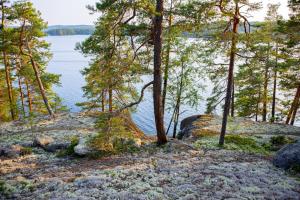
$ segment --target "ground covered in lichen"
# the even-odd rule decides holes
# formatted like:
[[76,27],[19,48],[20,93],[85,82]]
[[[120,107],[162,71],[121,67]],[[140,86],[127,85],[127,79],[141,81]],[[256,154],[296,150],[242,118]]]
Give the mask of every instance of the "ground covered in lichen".
[[[300,199],[300,184],[299,179],[287,172],[273,166],[271,162],[272,153],[252,152],[247,149],[241,151],[234,149],[231,144],[228,148],[215,148],[215,139],[206,139],[212,143],[199,142],[202,140],[171,140],[166,146],[158,147],[151,143],[146,145],[136,152],[100,158],[82,158],[70,156],[59,157],[54,153],[50,153],[38,148],[32,148],[32,154],[10,159],[1,157],[0,168],[0,199],[93,199],[200,199]],[[52,136],[58,138],[55,131],[64,137],[68,137],[68,131],[74,135],[86,134],[94,129],[87,127],[92,123],[92,119],[78,116],[72,116],[72,122],[74,126],[62,126],[56,127],[55,123],[37,126],[45,128],[30,129],[12,140],[7,134],[16,133],[15,128],[5,126],[9,132],[1,131],[0,136],[0,144],[9,143],[24,142],[34,134],[48,133]],[[57,124],[64,124],[58,118]]]

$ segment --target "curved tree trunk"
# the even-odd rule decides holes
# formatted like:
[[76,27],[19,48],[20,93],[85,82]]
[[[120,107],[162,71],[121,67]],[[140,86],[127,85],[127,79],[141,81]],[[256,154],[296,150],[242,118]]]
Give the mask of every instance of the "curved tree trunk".
[[[300,95],[300,85],[299,85],[296,92],[295,96],[290,109],[286,120],[286,124],[289,124],[292,118],[293,120],[293,117],[295,121],[295,119],[296,113],[298,109],[299,105]],[[298,108],[297,106],[298,104]]]
[[157,0],[156,3],[156,14],[154,22],[154,76],[153,93],[154,111],[156,127],[157,135],[157,142],[159,145],[164,144],[168,141],[167,140],[164,127],[164,119],[163,114],[162,99],[161,95],[162,85],[161,64],[162,62],[161,58],[162,46],[162,31],[163,9],[163,0]]
[[234,77],[233,72],[234,74],[235,55],[236,51],[237,39],[236,37],[238,32],[238,26],[239,22],[238,13],[238,5],[236,2],[235,14],[233,24],[233,33],[231,47],[230,55],[230,59],[228,75],[227,87],[223,115],[221,132],[219,141],[219,145],[224,145],[225,137],[226,132],[228,115],[230,110],[231,100],[233,85]]

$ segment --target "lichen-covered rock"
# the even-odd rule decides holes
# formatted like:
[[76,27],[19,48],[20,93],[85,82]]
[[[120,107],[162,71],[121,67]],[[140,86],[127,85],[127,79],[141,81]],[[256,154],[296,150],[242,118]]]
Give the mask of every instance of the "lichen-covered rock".
[[71,144],[71,142],[67,141],[56,141],[54,142],[49,144],[44,147],[44,151],[45,150],[49,152],[55,152],[59,150],[67,149]]
[[90,147],[88,143],[89,138],[88,137],[84,137],[79,139],[79,143],[74,147],[74,153],[80,156],[85,156],[95,153],[95,150]]
[[54,139],[52,137],[48,136],[36,136],[34,139],[33,143],[34,145],[35,146],[44,148],[49,144],[54,142]]
[[15,158],[19,156],[20,156],[22,150],[22,146],[18,145],[11,145],[13,146],[1,147],[0,148],[0,158],[1,156],[4,157],[11,158]]
[[300,166],[300,141],[299,141],[296,143],[287,145],[280,150],[278,151],[273,160],[273,164],[278,167],[285,169],[288,169],[294,166]]

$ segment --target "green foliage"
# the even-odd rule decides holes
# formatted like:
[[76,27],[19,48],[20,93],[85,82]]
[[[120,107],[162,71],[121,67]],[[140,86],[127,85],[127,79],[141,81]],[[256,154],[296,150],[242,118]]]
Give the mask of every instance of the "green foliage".
[[0,181],[0,194],[4,195],[5,197],[9,197],[15,190],[15,188],[11,186],[12,185],[6,183],[5,181],[1,180]]
[[30,147],[22,147],[20,150],[20,154],[21,156],[28,155],[32,154],[32,148]]
[[281,149],[284,145],[294,143],[297,141],[293,139],[283,135],[278,135],[280,136],[275,136],[271,137],[269,142],[262,144],[262,146],[266,149],[270,151],[277,151]]
[[75,136],[71,138],[70,141],[71,143],[69,147],[68,145],[68,148],[64,150],[59,151],[57,154],[58,157],[70,156],[74,155],[74,147],[78,145],[79,141],[79,137],[77,136]]
[[102,114],[99,118],[97,124],[97,128],[101,129],[97,135],[90,139],[89,144],[92,148],[99,152],[99,155],[107,155],[120,153],[127,152],[133,152],[138,150],[138,143],[141,141],[136,136],[134,132],[135,130],[130,127],[135,125],[128,119],[128,116],[110,116],[110,114]]
[[235,135],[231,135],[229,134],[225,136],[225,143],[223,147],[218,145],[218,137],[215,136],[202,138],[198,140],[194,143],[195,148],[200,148],[217,150],[219,149],[234,150],[243,152],[248,153],[260,154],[267,155],[269,154],[269,151],[267,150],[261,145],[253,138],[248,136]]

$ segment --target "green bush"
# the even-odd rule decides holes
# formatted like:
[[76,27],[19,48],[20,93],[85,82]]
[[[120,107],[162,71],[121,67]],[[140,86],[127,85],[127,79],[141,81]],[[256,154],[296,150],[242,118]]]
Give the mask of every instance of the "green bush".
[[138,150],[136,143],[137,138],[136,137],[134,126],[128,116],[124,115],[115,116],[111,116],[108,114],[102,114],[97,122],[96,127],[101,131],[97,135],[91,138],[89,142],[90,147],[98,151],[100,155],[114,154],[119,153],[126,152],[130,152]]
[[20,150],[20,154],[21,156],[28,155],[32,154],[32,148],[28,147],[22,147]]
[[9,197],[15,190],[15,188],[5,182],[6,181],[0,180],[0,194],[2,194],[4,196]]
[[263,144],[263,147],[268,150],[271,151],[278,151],[280,149],[286,144],[294,143],[295,141],[295,140],[282,135],[278,135],[280,136],[275,136],[271,137],[270,141],[266,143]]
[[71,138],[71,142],[70,146],[66,149],[64,150],[60,150],[62,151],[58,152],[57,156],[60,157],[71,155],[74,155],[74,147],[78,145],[79,141],[79,138],[76,136],[75,136]]

